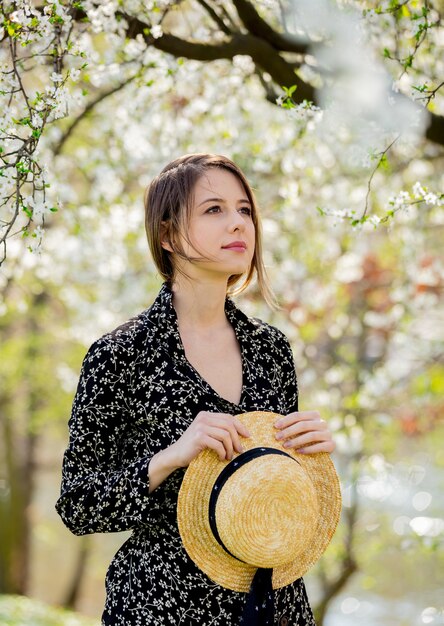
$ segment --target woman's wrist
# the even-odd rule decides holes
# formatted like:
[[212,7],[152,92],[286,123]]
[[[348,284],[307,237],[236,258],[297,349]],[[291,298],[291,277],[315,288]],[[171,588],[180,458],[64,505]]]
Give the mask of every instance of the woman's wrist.
[[156,453],[151,459],[148,467],[149,489],[150,493],[156,489],[169,475],[181,467],[180,461],[178,459],[175,451],[174,444]]
[[166,448],[158,452],[152,459],[157,458],[157,463],[160,468],[171,473],[176,470],[180,468],[182,465],[177,455],[175,442]]

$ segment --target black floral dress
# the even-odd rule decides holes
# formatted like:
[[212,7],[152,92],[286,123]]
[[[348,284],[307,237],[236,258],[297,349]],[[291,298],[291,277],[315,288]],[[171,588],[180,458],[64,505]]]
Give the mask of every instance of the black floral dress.
[[[184,626],[238,626],[247,594],[228,590],[211,581],[189,558],[183,547],[178,531],[176,515],[177,495],[185,470],[176,470],[153,493],[149,494],[148,465],[152,456],[178,439],[201,410],[234,414],[258,410],[286,414],[297,409],[297,384],[291,348],[284,334],[277,329],[259,320],[249,318],[227,297],[225,305],[226,315],[233,327],[241,348],[243,371],[243,386],[239,406],[219,396],[187,361],[180,337],[170,288],[164,284],[152,306],[94,343],[85,357],[69,423],[70,441],[64,456],[61,495],[55,507],[66,525],[75,534],[132,530],[132,535],[117,552],[108,570],[106,580],[107,598],[101,624],[113,626],[179,625]],[[314,621],[302,580],[275,591],[275,625],[314,626]]]

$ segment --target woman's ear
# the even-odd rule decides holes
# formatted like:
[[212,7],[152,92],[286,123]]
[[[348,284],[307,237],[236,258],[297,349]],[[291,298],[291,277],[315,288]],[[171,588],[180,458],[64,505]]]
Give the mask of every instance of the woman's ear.
[[170,242],[170,223],[169,219],[164,221],[161,221],[160,238],[162,248],[170,252],[173,252]]

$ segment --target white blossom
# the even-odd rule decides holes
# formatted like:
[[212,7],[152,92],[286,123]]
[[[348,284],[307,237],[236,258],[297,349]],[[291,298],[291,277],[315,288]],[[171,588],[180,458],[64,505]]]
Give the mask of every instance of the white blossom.
[[426,191],[419,181],[417,181],[413,186],[412,191],[414,196],[417,197],[424,197]]
[[150,29],[150,33],[154,39],[156,39],[162,37],[163,33],[162,27],[159,23],[158,25],[153,25]]
[[43,124],[43,120],[41,116],[35,113],[34,112],[31,118],[31,123],[34,128],[41,128]]
[[51,80],[55,83],[59,83],[63,81],[63,75],[59,73],[55,72],[53,72],[50,77]]
[[440,200],[436,194],[431,192],[427,192],[424,196],[424,199],[427,204],[436,205],[440,204],[441,202]]
[[235,55],[233,58],[233,63],[234,67],[239,68],[243,72],[248,73],[253,73],[255,69],[255,65],[251,56],[247,55]]
[[45,232],[43,228],[38,224],[33,231],[31,237],[29,238],[30,242],[28,248],[31,252],[40,255],[42,252],[42,243]]
[[69,73],[72,81],[75,82],[77,81],[81,73],[80,69],[72,68]]

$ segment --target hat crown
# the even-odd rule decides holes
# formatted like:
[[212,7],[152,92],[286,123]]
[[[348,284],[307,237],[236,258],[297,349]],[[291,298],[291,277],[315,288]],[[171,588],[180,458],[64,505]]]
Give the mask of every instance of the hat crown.
[[318,516],[318,501],[315,489],[308,476],[294,458],[286,454],[282,454],[274,454],[256,457],[237,469],[224,484],[218,496],[215,512],[216,525],[221,540],[225,548],[238,559],[255,567],[272,568],[283,565],[294,560],[312,536],[316,527],[313,521]]

